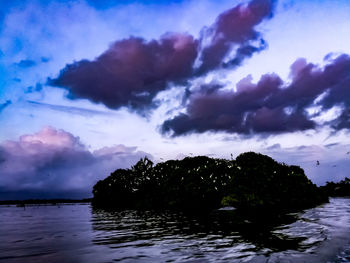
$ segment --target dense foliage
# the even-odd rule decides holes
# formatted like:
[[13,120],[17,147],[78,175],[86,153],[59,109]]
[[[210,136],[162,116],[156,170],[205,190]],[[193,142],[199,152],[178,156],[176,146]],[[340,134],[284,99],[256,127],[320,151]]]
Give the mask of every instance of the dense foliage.
[[328,196],[341,197],[347,196],[350,197],[350,178],[348,178],[346,177],[345,179],[337,183],[331,182],[327,182],[325,186],[322,187],[322,188]]
[[279,211],[290,211],[310,207],[328,200],[320,190],[305,176],[304,172],[300,167],[281,164],[275,161],[270,157],[252,152],[247,152],[238,156],[236,160],[215,159],[203,156],[193,157],[188,157],[182,160],[171,160],[155,165],[147,158],[142,159],[130,169],[118,169],[105,179],[97,183],[93,189],[93,206],[98,207],[106,207],[122,209],[174,209],[190,211],[205,211],[214,209],[224,206],[231,206],[248,211],[263,209],[267,209]]

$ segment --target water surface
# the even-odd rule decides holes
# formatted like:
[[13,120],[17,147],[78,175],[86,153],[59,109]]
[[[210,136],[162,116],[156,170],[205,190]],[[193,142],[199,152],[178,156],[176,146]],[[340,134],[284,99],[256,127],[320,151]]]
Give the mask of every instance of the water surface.
[[258,224],[238,219],[233,215],[225,212],[215,213],[208,216],[195,217],[177,213],[165,212],[161,213],[149,212],[139,212],[131,210],[116,212],[92,209],[89,204],[74,204],[18,207],[14,206],[0,206],[0,262],[192,262],[350,262],[350,199],[342,198],[332,198],[329,203],[295,214],[291,214],[281,222]]

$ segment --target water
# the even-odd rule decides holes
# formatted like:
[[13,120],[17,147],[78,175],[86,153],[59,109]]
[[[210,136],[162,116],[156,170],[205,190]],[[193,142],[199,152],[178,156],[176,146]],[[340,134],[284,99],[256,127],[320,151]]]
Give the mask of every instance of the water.
[[350,199],[342,198],[332,198],[329,203],[297,214],[292,214],[282,222],[275,224],[254,224],[246,220],[238,220],[226,211],[204,217],[194,217],[168,212],[162,213],[129,211],[111,212],[100,210],[93,210],[89,204],[69,204],[57,206],[29,206],[25,207],[7,206],[0,206],[0,262],[120,262],[285,262],[350,262]]

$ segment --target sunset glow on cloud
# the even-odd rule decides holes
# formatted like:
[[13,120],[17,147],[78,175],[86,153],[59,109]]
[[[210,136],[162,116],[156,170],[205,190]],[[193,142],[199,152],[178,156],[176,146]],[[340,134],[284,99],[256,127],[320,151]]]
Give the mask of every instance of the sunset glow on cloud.
[[4,195],[12,196],[17,194],[21,197],[36,197],[36,192],[44,192],[46,196],[54,198],[57,195],[62,195],[66,198],[72,196],[78,198],[82,198],[90,194],[89,190],[97,179],[103,179],[105,175],[114,170],[121,167],[127,168],[145,156],[152,156],[144,152],[136,151],[136,147],[126,147],[122,145],[107,147],[91,152],[82,144],[78,138],[69,133],[62,130],[57,130],[51,127],[44,127],[40,132],[30,135],[24,135],[20,137],[18,141],[6,141],[0,144],[0,168],[1,174],[0,189]]

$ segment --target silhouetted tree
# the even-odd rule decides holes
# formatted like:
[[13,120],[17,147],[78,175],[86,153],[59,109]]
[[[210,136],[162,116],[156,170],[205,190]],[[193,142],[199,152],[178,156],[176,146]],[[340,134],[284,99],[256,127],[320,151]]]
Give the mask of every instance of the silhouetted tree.
[[156,164],[146,158],[142,159],[129,169],[118,169],[105,179],[97,183],[93,189],[93,205],[97,207],[108,207],[120,209],[130,208],[135,209],[174,209],[188,211],[206,211],[229,205],[247,211],[269,210],[286,211],[301,209],[313,206],[327,200],[320,190],[305,176],[304,172],[300,167],[281,164],[267,156],[251,152],[238,155],[236,160],[215,159],[204,156],[188,157],[182,160],[172,160]]
[[345,179],[337,183],[331,182],[326,182],[326,185],[320,188],[329,196],[341,197],[342,196],[350,196],[350,178],[348,178],[346,177]]

